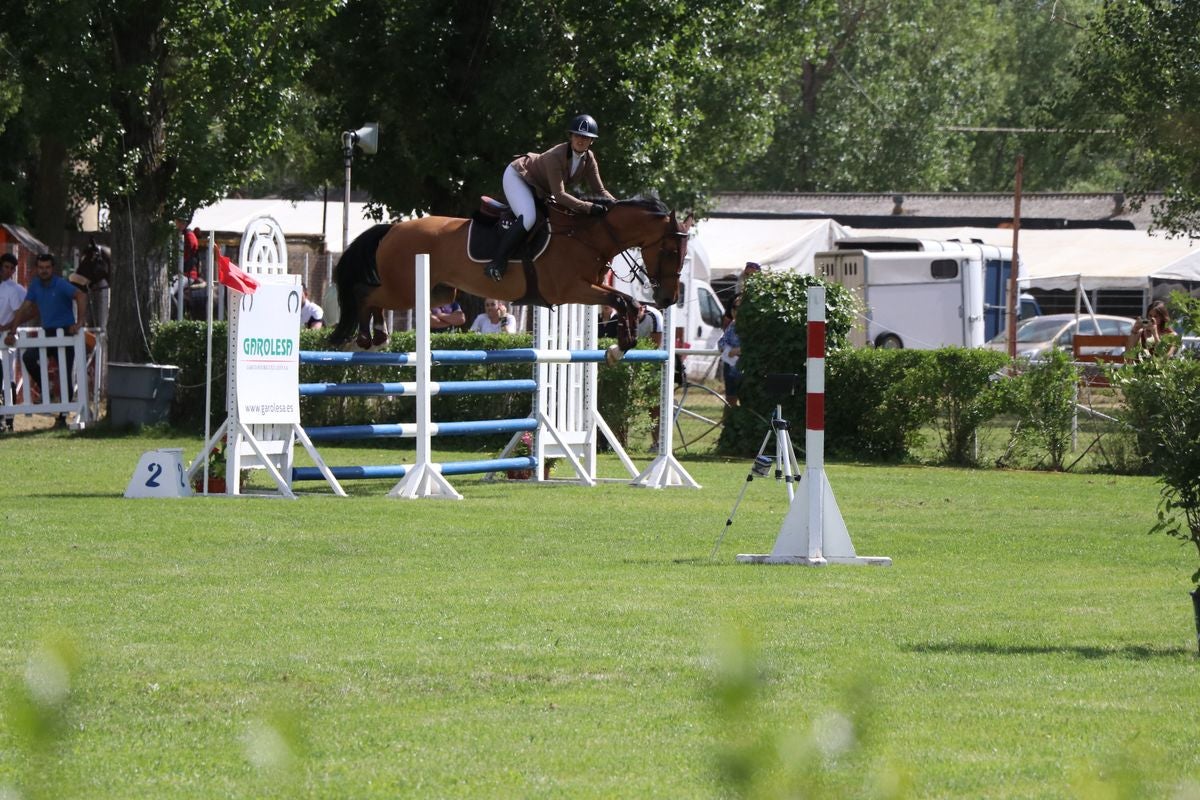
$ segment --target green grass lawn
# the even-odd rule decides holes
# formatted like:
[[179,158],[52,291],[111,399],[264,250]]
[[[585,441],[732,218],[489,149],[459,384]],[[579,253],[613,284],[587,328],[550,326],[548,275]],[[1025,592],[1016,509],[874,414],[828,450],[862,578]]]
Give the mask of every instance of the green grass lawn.
[[[301,499],[124,500],[121,496],[142,450],[175,445],[194,456],[200,439],[110,438],[51,432],[0,438],[5,470],[0,485],[0,686],[6,699],[0,734],[0,797],[704,797],[708,796],[1195,797],[1200,790],[1200,681],[1188,580],[1196,556],[1165,537],[1150,537],[1158,487],[1148,478],[834,464],[828,474],[859,553],[892,557],[892,568],[737,566],[735,553],[769,551],[787,505],[784,487],[766,479],[751,483],[716,560],[708,558],[747,474],[748,460],[684,459],[703,490],[639,490],[614,482],[591,488],[453,479],[463,502],[388,500],[389,482],[359,482],[343,500],[312,484]],[[58,707],[43,652],[58,642],[79,653],[68,698]],[[330,463],[387,463],[386,451],[322,449]]]

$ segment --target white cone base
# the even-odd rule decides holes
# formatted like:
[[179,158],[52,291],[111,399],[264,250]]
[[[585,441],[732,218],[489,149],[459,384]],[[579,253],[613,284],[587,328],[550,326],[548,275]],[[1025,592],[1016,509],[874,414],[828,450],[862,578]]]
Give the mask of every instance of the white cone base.
[[[810,566],[822,566],[830,564],[890,566],[892,562],[889,557],[857,556],[824,470],[810,468],[804,473],[770,554],[739,554],[735,559],[740,563],[788,564]],[[811,486],[814,481],[818,482],[822,507],[819,521],[811,522],[809,511]],[[815,538],[810,535],[810,528],[819,524],[818,534]]]
[[463,500],[462,495],[456,491],[432,464],[418,464],[388,493],[389,497],[409,499],[429,498],[438,499]]
[[695,481],[672,454],[659,455],[641,474],[632,481],[631,485],[639,487],[659,489],[678,486],[699,489],[700,485]]

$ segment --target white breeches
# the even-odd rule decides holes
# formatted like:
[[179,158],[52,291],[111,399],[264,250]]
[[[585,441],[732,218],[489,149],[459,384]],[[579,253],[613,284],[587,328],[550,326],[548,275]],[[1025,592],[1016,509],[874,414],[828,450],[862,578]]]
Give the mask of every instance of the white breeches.
[[521,218],[524,228],[528,231],[532,229],[536,218],[536,209],[535,198],[532,189],[522,178],[510,163],[503,174],[502,185],[506,201],[516,215]]

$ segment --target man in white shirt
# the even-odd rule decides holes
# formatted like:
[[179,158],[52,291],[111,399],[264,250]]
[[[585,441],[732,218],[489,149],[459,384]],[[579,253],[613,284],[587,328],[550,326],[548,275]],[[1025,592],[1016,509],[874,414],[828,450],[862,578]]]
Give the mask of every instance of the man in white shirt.
[[[16,311],[23,304],[27,291],[15,280],[14,276],[17,265],[17,259],[12,253],[4,253],[0,258],[0,331],[7,330],[13,321]],[[15,373],[16,360],[12,350],[0,354],[0,385],[10,386],[14,394],[16,390]],[[13,418],[7,417],[0,421],[10,432],[13,428]]]
[[637,333],[638,339],[649,338],[656,348],[661,348],[663,339],[663,318],[659,309],[647,304],[641,304],[638,311]]
[[323,318],[324,314],[323,309],[309,298],[306,286],[302,286],[301,324],[303,328],[319,329],[324,327]]
[[514,316],[508,313],[507,308],[503,301],[492,298],[486,298],[484,305],[485,311],[477,316],[470,327],[470,332],[485,333],[516,333],[516,320]]

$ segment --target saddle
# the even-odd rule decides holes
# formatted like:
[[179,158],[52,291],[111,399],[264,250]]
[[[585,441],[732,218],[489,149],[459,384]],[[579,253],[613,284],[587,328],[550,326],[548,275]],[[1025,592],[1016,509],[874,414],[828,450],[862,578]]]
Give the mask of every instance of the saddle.
[[[498,248],[499,241],[512,225],[517,224],[515,215],[509,206],[488,196],[482,196],[479,208],[472,216],[467,235],[467,255],[473,262],[486,264],[492,260]],[[531,262],[539,257],[548,247],[550,239],[550,230],[546,222],[546,213],[543,204],[539,203],[534,227],[526,239],[511,256],[512,260]]]

